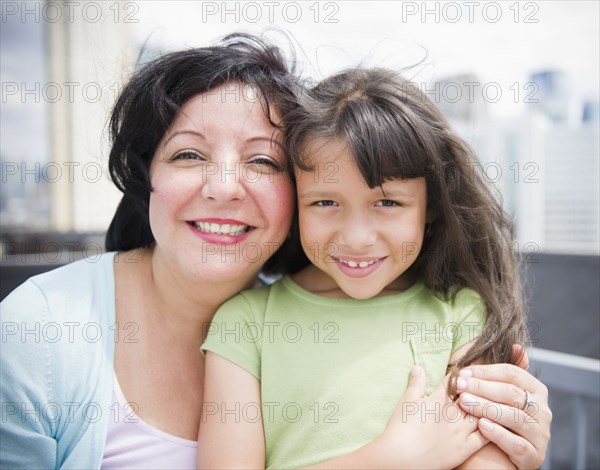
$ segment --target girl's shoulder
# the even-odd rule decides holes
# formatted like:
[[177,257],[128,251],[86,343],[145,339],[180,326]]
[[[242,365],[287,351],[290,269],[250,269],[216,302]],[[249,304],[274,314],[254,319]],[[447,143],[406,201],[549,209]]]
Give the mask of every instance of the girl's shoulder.
[[230,322],[236,320],[243,321],[247,323],[262,322],[264,318],[264,314],[266,310],[272,290],[282,281],[278,280],[267,285],[263,284],[243,291],[234,296],[222,304],[218,309],[213,319],[212,323],[219,322]]
[[461,323],[468,322],[466,321],[474,322],[481,326],[486,323],[487,315],[487,310],[482,297],[478,292],[471,288],[460,288],[451,299],[451,303],[450,301],[454,321]]
[[456,290],[452,302],[455,307],[477,304],[483,305],[483,300],[481,296],[478,292],[471,288],[467,287]]

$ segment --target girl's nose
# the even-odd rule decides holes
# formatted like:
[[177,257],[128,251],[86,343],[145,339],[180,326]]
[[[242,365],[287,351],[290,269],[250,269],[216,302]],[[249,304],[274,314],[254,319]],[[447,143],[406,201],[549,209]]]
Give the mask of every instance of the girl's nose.
[[377,239],[377,232],[375,226],[367,218],[360,215],[352,215],[345,219],[339,235],[340,243],[345,247],[357,252],[365,248],[373,245]]
[[206,165],[206,169],[203,173],[202,189],[201,194],[205,199],[223,203],[243,199],[246,194],[244,182],[242,179],[241,164],[238,162],[231,163],[222,162]]

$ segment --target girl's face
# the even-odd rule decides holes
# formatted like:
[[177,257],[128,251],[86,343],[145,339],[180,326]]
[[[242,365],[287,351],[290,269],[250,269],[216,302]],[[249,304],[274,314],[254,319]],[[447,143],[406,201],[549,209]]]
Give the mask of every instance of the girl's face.
[[[196,96],[185,103],[156,150],[150,169],[152,190],[149,211],[151,228],[156,241],[155,253],[161,256],[175,271],[196,279],[201,278],[215,282],[245,279],[249,280],[256,275],[265,262],[283,242],[289,232],[294,205],[294,188],[285,170],[286,156],[283,150],[281,133],[269,123],[254,88],[238,83],[228,83],[207,93]],[[271,108],[271,117],[276,123],[280,116]]]
[[310,172],[296,171],[301,244],[309,259],[348,296],[359,299],[369,298],[391,292],[404,290],[410,286],[409,280],[402,276],[418,257],[423,241],[427,210],[426,185],[424,178],[385,181],[381,187],[369,188],[361,175],[347,146],[343,139],[315,139],[306,146],[309,164],[315,165],[315,170]]

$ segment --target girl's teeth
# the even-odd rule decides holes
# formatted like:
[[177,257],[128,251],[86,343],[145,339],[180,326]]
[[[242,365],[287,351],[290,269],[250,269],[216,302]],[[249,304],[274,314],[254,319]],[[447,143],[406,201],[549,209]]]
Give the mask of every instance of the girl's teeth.
[[358,267],[363,268],[365,268],[371,265],[377,261],[379,260],[375,259],[370,261],[361,261],[360,263],[350,260],[339,259],[342,263],[347,264],[349,267],[354,268]]
[[215,234],[237,236],[242,234],[249,230],[249,226],[245,225],[219,224],[214,223],[198,222],[194,222],[194,226],[198,229],[204,232]]

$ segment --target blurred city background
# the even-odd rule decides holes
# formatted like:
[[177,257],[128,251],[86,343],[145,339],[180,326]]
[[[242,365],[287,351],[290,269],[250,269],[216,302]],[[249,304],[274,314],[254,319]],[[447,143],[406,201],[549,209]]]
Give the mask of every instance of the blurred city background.
[[[485,2],[202,2],[184,1],[64,2],[2,1],[1,37],[0,222],[0,293],[2,298],[28,275],[83,257],[94,258],[103,248],[103,236],[121,196],[107,177],[107,118],[116,96],[132,72],[153,57],[170,50],[209,45],[223,35],[237,31],[263,33],[287,50],[294,50],[301,74],[315,82],[338,70],[359,65],[388,67],[404,72],[440,106],[456,130],[472,145],[481,160],[475,167],[498,192],[516,224],[515,257],[521,262],[529,303],[528,317],[533,347],[543,352],[536,359],[537,373],[549,384],[555,420],[547,468],[600,468],[600,411],[599,406],[600,308],[599,1]],[[563,354],[545,355],[546,349]]]

